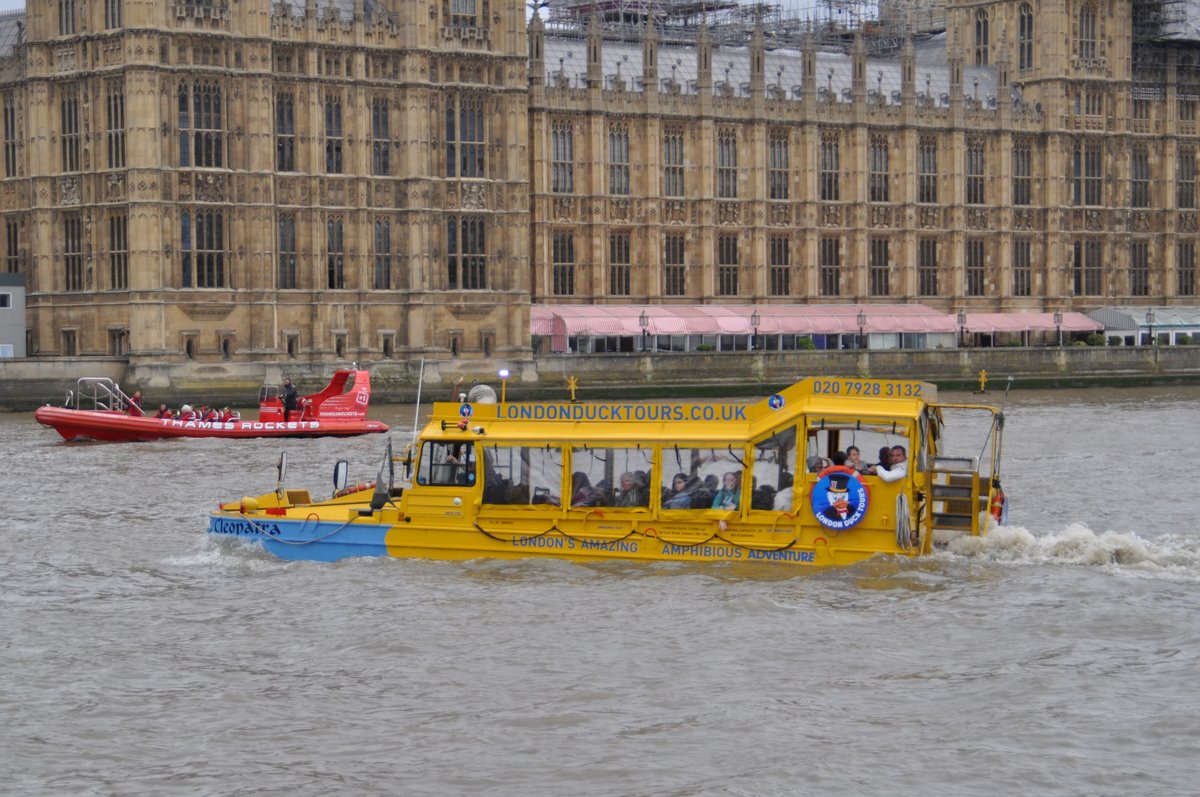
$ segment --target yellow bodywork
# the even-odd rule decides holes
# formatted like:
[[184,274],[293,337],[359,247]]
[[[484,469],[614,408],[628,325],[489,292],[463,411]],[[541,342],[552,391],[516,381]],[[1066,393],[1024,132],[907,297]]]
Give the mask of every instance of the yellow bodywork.
[[[956,518],[959,533],[983,534],[998,481],[1001,414],[991,406],[945,405],[951,409],[990,413],[990,451],[985,467],[965,459],[952,468],[939,452],[944,419],[933,384],[898,380],[809,378],[757,403],[603,402],[554,402],[490,404],[437,403],[411,454],[394,459],[412,485],[381,492],[369,489],[314,503],[306,491],[282,490],[221,505],[221,516],[263,521],[274,519],[381,528],[388,556],[448,558],[553,556],[580,559],[635,559],[677,561],[730,561],[844,566],[878,554],[916,556],[931,552],[939,519]],[[870,497],[851,528],[833,528],[818,520],[814,487],[839,478],[809,471],[802,456],[825,446],[831,449],[868,432],[906,442],[912,451],[907,476],[891,483],[863,473],[842,480]],[[598,465],[619,456],[645,461],[645,506],[573,506],[567,492],[584,459],[616,478],[612,465]],[[735,508],[667,508],[669,472],[686,470],[684,451],[696,477],[707,455],[742,467]],[[789,483],[793,498],[787,510],[762,503],[760,476],[781,474],[774,487]],[[528,496],[532,480],[518,478],[533,459],[552,472],[542,495]],[[421,459],[464,449],[476,455],[470,464],[437,465]],[[501,500],[488,490],[501,481],[509,491]],[[767,492],[781,501],[784,488]]]

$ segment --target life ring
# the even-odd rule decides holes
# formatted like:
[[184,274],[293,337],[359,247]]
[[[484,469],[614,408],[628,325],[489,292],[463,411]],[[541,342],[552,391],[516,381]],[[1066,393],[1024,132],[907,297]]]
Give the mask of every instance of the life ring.
[[341,490],[335,491],[333,498],[342,497],[354,493],[374,489],[375,485],[375,480],[368,482],[362,482],[351,485]]
[[997,486],[996,491],[993,495],[989,509],[991,516],[998,525],[1005,525],[1007,521],[1007,500],[1006,495],[1002,489]]

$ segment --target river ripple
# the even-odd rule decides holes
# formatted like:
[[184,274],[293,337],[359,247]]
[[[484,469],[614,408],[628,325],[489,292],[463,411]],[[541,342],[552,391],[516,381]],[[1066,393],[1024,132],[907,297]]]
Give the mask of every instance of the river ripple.
[[[0,778],[5,793],[28,795],[794,795],[1195,794],[1200,672],[1200,545],[1194,484],[1198,483],[1197,387],[1014,393],[1007,404],[1005,486],[1013,501],[1013,525],[920,562],[872,561],[853,568],[807,574],[752,565],[580,564],[548,560],[444,562],[361,560],[329,564],[281,562],[241,543],[207,539],[204,518],[216,502],[272,487],[279,442],[182,441],[120,445],[64,445],[25,414],[0,415],[5,521],[1,525]],[[376,438],[288,442],[293,485],[326,485],[338,455],[353,462],[352,480],[370,478],[383,444]],[[412,408],[380,407],[371,414],[400,428],[411,424]]]

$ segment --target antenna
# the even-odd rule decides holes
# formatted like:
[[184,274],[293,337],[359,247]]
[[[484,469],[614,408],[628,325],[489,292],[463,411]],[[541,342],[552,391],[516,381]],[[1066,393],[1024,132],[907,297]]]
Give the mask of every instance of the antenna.
[[414,412],[414,419],[411,450],[415,450],[418,436],[420,405],[423,380],[424,358],[422,357],[420,363],[417,398],[416,399],[416,406]]

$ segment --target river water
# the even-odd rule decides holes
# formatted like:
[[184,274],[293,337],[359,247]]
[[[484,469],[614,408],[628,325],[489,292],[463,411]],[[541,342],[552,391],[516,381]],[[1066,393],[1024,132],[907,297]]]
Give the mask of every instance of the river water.
[[[335,458],[352,462],[351,481],[370,479],[384,439],[66,445],[26,414],[0,415],[3,519],[0,530],[0,793],[19,795],[733,795],[1195,795],[1200,788],[1200,670],[1199,387],[1072,391],[1014,393],[1008,398],[1005,471],[1013,525],[920,562],[875,560],[853,568],[806,573],[760,565],[586,565],[548,560],[445,562],[394,560],[286,564],[240,542],[208,539],[205,514],[220,501],[273,488],[278,451],[290,452],[289,485],[327,488]],[[371,415],[394,425],[398,444],[411,433],[412,407],[379,407]]]

